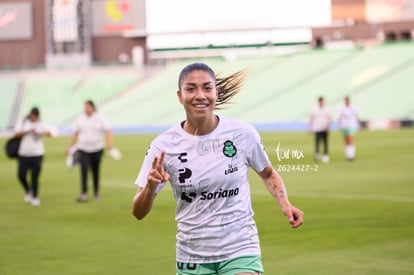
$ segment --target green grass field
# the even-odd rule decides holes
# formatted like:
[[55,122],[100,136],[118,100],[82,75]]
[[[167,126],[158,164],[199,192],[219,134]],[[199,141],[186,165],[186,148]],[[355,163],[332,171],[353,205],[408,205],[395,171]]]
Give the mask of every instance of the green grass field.
[[[251,173],[251,183],[253,206],[260,234],[265,274],[414,274],[414,130],[364,131],[357,134],[357,159],[351,163],[344,159],[342,138],[338,132],[331,133],[331,163],[318,165],[318,171],[280,171],[288,190],[291,202],[305,211],[305,224],[299,229],[293,230],[257,176]],[[47,152],[42,171],[40,192],[41,206],[36,208],[23,203],[23,192],[16,178],[16,161],[8,159],[1,153],[0,160],[0,274],[145,274],[156,275],[175,274],[175,223],[174,219],[175,203],[168,187],[160,193],[150,214],[142,221],[135,220],[131,214],[131,201],[136,189],[133,183],[148,145],[154,135],[114,136],[116,146],[123,152],[122,161],[116,161],[105,155],[102,171],[102,201],[80,204],[75,202],[79,189],[79,170],[70,171],[65,165],[64,149],[68,141],[68,136],[45,140]],[[302,165],[314,165],[312,158],[313,141],[311,135],[306,133],[264,133],[262,136],[268,152],[276,169]],[[300,159],[285,159],[279,163],[275,151],[278,145],[285,150],[303,151],[304,157]],[[3,148],[6,139],[2,138],[0,144]]]

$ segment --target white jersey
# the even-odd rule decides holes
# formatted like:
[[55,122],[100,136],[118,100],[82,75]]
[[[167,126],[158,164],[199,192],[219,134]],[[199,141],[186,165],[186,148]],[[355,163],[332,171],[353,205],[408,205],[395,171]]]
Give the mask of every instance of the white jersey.
[[105,132],[110,129],[107,121],[104,116],[94,112],[91,116],[88,116],[84,113],[77,118],[75,130],[78,133],[77,146],[80,150],[90,153],[95,152],[102,150],[105,146],[104,142]]
[[312,131],[317,132],[324,131],[328,129],[329,131],[329,128],[331,120],[331,114],[329,110],[326,106],[321,107],[317,106],[312,110],[311,115],[311,127]]
[[[26,134],[22,137],[18,152],[18,155],[21,156],[28,157],[43,156],[45,152],[44,146],[41,135],[30,132],[30,133]],[[39,133],[43,132],[48,130],[45,124],[39,121],[32,122],[28,119],[24,119],[23,121],[17,123],[14,129],[15,132],[28,131],[34,130]]]
[[[170,174],[170,181],[177,205],[176,210],[177,234],[176,257],[178,262],[195,263],[207,263],[223,261],[228,259],[245,255],[261,255],[257,228],[253,216],[248,178],[248,172],[249,166],[259,172],[271,164],[269,160],[257,131],[249,124],[220,116],[218,126],[210,134],[202,136],[193,136],[184,131],[180,123],[160,135],[152,142],[135,183],[141,187],[145,187],[154,157],[160,155],[161,151],[165,151],[164,168],[166,172]],[[157,193],[166,184],[160,184]]]
[[348,128],[354,129],[358,128],[359,123],[358,119],[357,110],[352,106],[344,106],[340,109],[339,118],[339,126],[341,129]]

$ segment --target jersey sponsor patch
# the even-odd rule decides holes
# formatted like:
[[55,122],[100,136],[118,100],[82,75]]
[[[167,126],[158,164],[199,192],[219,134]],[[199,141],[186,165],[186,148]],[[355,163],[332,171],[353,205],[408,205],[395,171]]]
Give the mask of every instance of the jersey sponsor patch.
[[205,191],[201,193],[201,197],[200,200],[209,200],[223,198],[231,197],[236,196],[239,194],[239,188],[234,188],[236,189],[232,189],[224,190],[220,189],[217,191],[213,192],[209,192]]
[[[239,193],[239,187],[232,189],[226,189],[224,190],[220,189],[216,191],[212,192],[205,191],[201,192],[200,200],[214,200],[223,198],[227,198],[237,196]],[[195,192],[182,192],[181,195],[181,200],[183,200],[189,203],[193,202],[193,201],[197,196]]]
[[192,172],[189,168],[183,167],[185,168],[179,169],[179,182],[181,183],[185,183],[185,180],[190,178],[192,176]]

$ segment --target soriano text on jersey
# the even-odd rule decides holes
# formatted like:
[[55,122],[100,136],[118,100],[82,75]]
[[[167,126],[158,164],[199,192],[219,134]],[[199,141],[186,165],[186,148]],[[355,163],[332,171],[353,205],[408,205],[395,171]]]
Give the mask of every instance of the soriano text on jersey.
[[214,199],[225,198],[230,197],[237,196],[239,192],[239,188],[235,188],[235,189],[224,190],[220,189],[217,191],[213,192],[209,192],[205,191],[201,193],[201,197],[200,200],[210,200]]

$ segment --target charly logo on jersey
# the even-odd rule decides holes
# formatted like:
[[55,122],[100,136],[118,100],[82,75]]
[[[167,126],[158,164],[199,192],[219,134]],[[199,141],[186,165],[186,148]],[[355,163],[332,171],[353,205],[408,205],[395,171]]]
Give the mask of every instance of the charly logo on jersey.
[[187,158],[185,157],[187,157],[187,153],[185,152],[182,153],[181,152],[178,158],[182,163],[187,162]]
[[237,149],[236,147],[231,140],[228,140],[224,142],[223,150],[223,154],[228,157],[232,158],[233,157],[237,154]]

